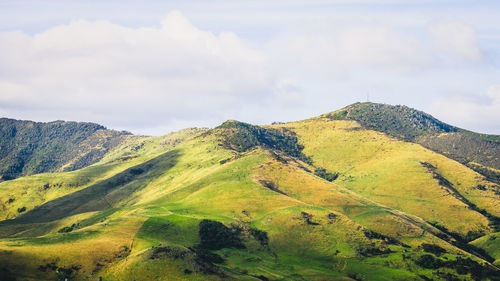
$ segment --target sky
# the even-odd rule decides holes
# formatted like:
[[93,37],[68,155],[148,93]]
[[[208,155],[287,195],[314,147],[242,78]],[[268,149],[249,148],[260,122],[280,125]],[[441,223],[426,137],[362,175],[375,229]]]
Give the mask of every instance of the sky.
[[356,0],[196,1],[106,1],[98,0],[76,1],[46,1],[0,0],[0,117],[40,121],[67,120],[96,122],[112,129],[127,130],[138,134],[161,135],[187,127],[214,127],[231,118],[255,124],[301,120],[336,110],[353,103],[367,101],[404,105],[428,112],[444,122],[481,133],[500,134],[500,1],[456,0]]

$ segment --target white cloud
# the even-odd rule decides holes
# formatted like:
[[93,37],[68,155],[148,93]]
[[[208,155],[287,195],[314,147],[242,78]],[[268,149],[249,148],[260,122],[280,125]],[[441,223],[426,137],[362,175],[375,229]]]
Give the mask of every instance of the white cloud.
[[0,110],[12,116],[26,116],[23,112],[29,107],[29,114],[36,115],[36,119],[68,119],[103,122],[113,127],[127,127],[141,132],[144,126],[165,126],[177,118],[185,120],[200,120],[208,118],[221,118],[221,112],[237,111],[242,103],[257,104],[272,95],[275,81],[268,68],[267,58],[260,51],[250,48],[235,33],[227,32],[216,34],[198,29],[177,10],[166,15],[159,27],[128,28],[105,21],[92,21],[80,20],[54,27],[31,37],[21,32],[0,32]]
[[294,34],[275,40],[270,47],[276,54],[284,54],[289,64],[298,64],[310,70],[329,76],[343,75],[347,72],[357,68],[373,68],[400,73],[408,73],[419,69],[428,64],[430,58],[427,51],[421,49],[425,48],[416,39],[386,27],[352,26],[337,27],[333,25],[328,25],[319,31],[311,30],[298,34]]
[[478,63],[482,61],[482,55],[479,46],[477,35],[474,29],[471,27],[462,23],[454,21],[447,21],[431,24],[430,29],[431,33],[439,50],[445,54],[457,58],[474,63]]
[[302,27],[300,31],[291,32],[285,36],[275,39],[270,45],[271,52],[276,56],[281,57],[280,63],[289,67],[303,68],[331,78],[343,78],[347,74],[359,70],[371,70],[384,71],[392,75],[405,75],[426,71],[466,65],[476,65],[483,62],[483,56],[479,47],[479,41],[475,31],[472,27],[457,21],[423,23],[415,27],[398,27],[386,24],[373,24],[338,21],[320,21],[310,26]]
[[278,80],[275,86],[275,91],[274,91],[276,98],[280,105],[287,107],[288,106],[296,106],[302,103],[303,91],[295,80],[287,78],[289,79],[282,79]]
[[500,83],[489,87],[483,95],[475,95],[471,94],[462,96],[457,96],[445,99],[438,99],[431,104],[430,112],[435,116],[454,125],[464,128],[479,131],[485,133],[498,133],[500,130],[500,123],[498,122],[500,119]]
[[[153,9],[142,5],[129,9],[130,14],[99,14],[96,8],[69,16],[64,12],[53,12],[52,16],[59,15],[58,21],[43,17],[36,20],[24,14],[24,21],[42,22],[44,27],[53,22],[62,22],[61,18],[110,18],[118,24],[103,20],[76,20],[30,35],[24,32],[0,32],[0,116],[39,120],[65,119],[98,122],[113,128],[158,134],[183,127],[216,125],[226,119],[239,119],[249,122],[285,121],[317,115],[364,98],[369,90],[373,100],[427,108],[433,98],[442,94],[441,88],[470,89],[495,81],[495,72],[487,68],[488,52],[497,46],[484,44],[484,27],[480,41],[474,28],[459,21],[433,21],[443,16],[439,9],[431,13],[410,11],[402,8],[371,10],[362,5],[327,5],[330,1],[319,0],[312,4],[300,1],[272,3],[263,5],[247,1],[236,7],[225,3],[182,6],[196,25],[176,10],[160,21],[151,22],[166,7]],[[459,116],[467,128],[475,129],[475,107],[485,104],[454,97],[454,105],[474,112]],[[21,19],[2,30],[9,30],[13,26],[23,27]],[[362,0],[357,2],[384,3],[388,0]],[[496,26],[491,25],[489,32],[497,35]],[[207,30],[226,30],[239,32],[211,32]],[[76,11],[70,4],[67,13]],[[441,98],[442,106],[449,101]],[[453,119],[446,119],[451,123],[458,123]],[[492,100],[484,94],[483,99]]]

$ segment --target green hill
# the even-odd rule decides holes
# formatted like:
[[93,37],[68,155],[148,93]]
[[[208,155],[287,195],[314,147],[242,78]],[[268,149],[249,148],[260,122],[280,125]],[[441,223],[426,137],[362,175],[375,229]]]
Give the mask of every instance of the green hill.
[[452,126],[442,122],[428,114],[405,106],[371,103],[357,103],[323,116],[335,120],[353,120],[359,122],[363,127],[385,133],[405,141],[414,142],[466,165],[485,176],[491,181],[500,184],[500,147],[500,135],[479,134]]
[[98,161],[111,149],[120,143],[123,136],[130,133],[108,130],[99,124],[57,121],[46,123],[27,121],[22,121],[4,118],[0,118],[0,180],[10,180],[22,176],[46,172],[75,170],[85,167]]
[[[236,121],[228,121],[213,129],[190,129],[160,137],[122,136],[122,141],[108,151],[94,164],[75,171],[38,174],[0,183],[0,202],[5,214],[0,222],[0,280],[98,280],[182,280],[498,280],[500,272],[498,268],[497,240],[500,195],[498,185],[463,164],[415,143],[400,140],[392,134],[371,128],[357,121],[326,115],[302,121],[268,126],[257,126]],[[403,124],[403,132],[414,139],[451,129],[430,118],[417,130]]]

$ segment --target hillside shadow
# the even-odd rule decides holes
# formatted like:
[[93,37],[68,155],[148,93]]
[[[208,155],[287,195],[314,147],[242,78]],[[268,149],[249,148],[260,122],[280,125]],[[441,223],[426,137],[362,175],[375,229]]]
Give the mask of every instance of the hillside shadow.
[[22,224],[44,223],[53,221],[78,214],[89,212],[98,211],[114,207],[123,202],[133,193],[147,186],[150,181],[162,175],[175,165],[180,154],[179,150],[172,150],[143,163],[139,164],[109,178],[96,183],[86,188],[59,198],[53,200],[35,208],[17,218],[0,222],[0,232],[3,232],[2,228]]

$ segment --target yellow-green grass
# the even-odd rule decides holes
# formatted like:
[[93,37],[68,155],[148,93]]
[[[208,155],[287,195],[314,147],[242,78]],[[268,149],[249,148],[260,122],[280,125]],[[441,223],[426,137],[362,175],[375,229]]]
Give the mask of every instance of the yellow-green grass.
[[[172,146],[163,147],[155,140],[138,138],[118,148],[93,167],[117,166],[99,182],[95,182],[86,189],[91,191],[104,184],[107,193],[78,197],[76,192],[54,201],[66,212],[57,214],[60,219],[40,223],[35,220],[25,224],[4,224],[1,229],[13,234],[0,240],[0,265],[5,265],[22,280],[51,280],[62,276],[53,270],[41,271],[40,267],[54,262],[60,268],[80,267],[72,277],[78,280],[95,280],[100,275],[106,280],[218,280],[221,276],[196,272],[186,273],[192,260],[169,258],[151,259],[152,247],[165,246],[186,249],[195,247],[201,242],[197,227],[202,219],[218,220],[230,228],[232,223],[245,228],[252,227],[268,233],[269,245],[263,245],[249,234],[245,236],[245,249],[226,248],[214,251],[227,261],[218,265],[230,279],[255,280],[261,275],[274,280],[349,280],[348,276],[370,280],[412,280],[420,274],[439,279],[429,270],[418,267],[414,261],[423,253],[419,246],[424,242],[439,245],[448,251],[448,258],[453,259],[458,255],[471,256],[431,234],[435,230],[419,217],[432,221],[426,212],[418,213],[410,203],[405,207],[401,198],[394,206],[374,195],[388,191],[396,193],[397,189],[391,180],[402,180],[378,169],[379,164],[397,171],[411,172],[404,187],[426,207],[440,203],[447,216],[461,214],[463,222],[472,223],[479,219],[478,228],[486,230],[485,218],[466,208],[450,211],[464,203],[445,194],[445,198],[428,198],[439,193],[439,185],[418,161],[431,162],[442,175],[459,188],[484,181],[480,177],[469,180],[477,174],[456,175],[451,168],[462,169],[460,165],[451,164],[418,146],[400,142],[377,133],[373,136],[378,144],[363,148],[365,141],[354,143],[337,151],[336,135],[325,121],[311,120],[318,131],[328,136],[322,139],[328,146],[323,147],[311,140],[322,136],[305,134],[306,128],[298,123],[284,125],[295,130],[305,147],[304,152],[313,159],[314,164],[343,174],[340,179],[332,184],[312,174],[313,167],[283,155],[284,162],[260,147],[241,153],[221,148],[219,135],[212,133],[190,136]],[[394,237],[413,247],[408,248],[396,243],[390,244],[367,236],[368,229]],[[356,128],[356,123],[339,123],[347,128],[344,137],[353,141],[359,136],[349,135],[354,132],[373,134]],[[99,208],[74,212],[71,198],[79,198],[78,202]],[[437,222],[455,231],[455,225],[463,225],[451,217]],[[145,170],[126,182],[114,181],[139,168]],[[414,185],[420,182],[431,187],[420,195]],[[366,249],[392,250],[371,255],[361,255]],[[281,193],[264,186],[261,180],[272,181]],[[378,145],[389,152],[385,158],[373,151]],[[77,224],[73,231],[64,234],[57,231]],[[68,173],[57,174],[64,183]],[[471,202],[482,202],[483,197],[471,198]],[[106,199],[108,205],[98,203],[101,197]],[[44,208],[32,210],[33,218],[37,218],[36,212]],[[321,157],[318,151],[335,158]],[[343,153],[345,159],[336,158]]]
[[422,219],[402,213],[380,205],[372,201],[362,197],[348,189],[322,179],[303,169],[304,165],[313,170],[313,168],[304,163],[299,164],[289,160],[287,164],[284,164],[270,157],[264,164],[260,165],[255,170],[254,181],[264,180],[273,182],[280,190],[289,196],[307,204],[324,207],[328,209],[336,215],[343,214],[347,216],[351,219],[372,230],[393,237],[397,237],[401,239],[405,239],[405,243],[412,245],[420,245],[422,237],[430,238],[432,235],[427,231],[432,228],[434,233],[439,233],[440,231],[425,223]]
[[491,257],[495,259],[494,263],[496,266],[500,266],[500,233],[496,232],[497,233],[492,233],[479,238],[471,242],[472,245],[476,246],[485,250]]
[[86,168],[70,172],[60,173],[47,173],[24,177],[15,180],[7,181],[0,183],[0,220],[11,219],[16,217],[46,202],[77,191],[117,174],[131,167],[139,164],[158,156],[163,153],[172,149],[183,141],[204,131],[203,129],[187,129],[160,137],[124,136],[125,139],[122,144],[111,151],[99,162]]
[[[101,265],[113,264],[102,272],[103,276],[120,278],[144,276],[159,280],[165,275],[174,278],[185,278],[176,261],[147,261],[142,265],[144,251],[155,244],[180,245],[189,247],[197,243],[195,223],[200,218],[214,218],[232,221],[246,217],[242,213],[244,207],[252,222],[252,217],[258,218],[256,225],[268,230],[272,243],[269,248],[278,252],[283,252],[284,256],[306,253],[309,258],[319,260],[310,262],[316,265],[317,269],[298,270],[313,280],[334,276],[340,277],[346,275],[323,266],[321,260],[329,260],[338,255],[337,250],[342,253],[341,257],[354,257],[356,247],[372,243],[364,236],[360,226],[339,214],[336,225],[327,225],[327,214],[331,211],[321,208],[309,207],[303,202],[267,189],[255,182],[253,172],[257,166],[270,159],[269,154],[261,150],[254,150],[239,158],[221,165],[218,161],[212,161],[218,168],[209,167],[207,173],[200,179],[192,184],[195,188],[186,193],[181,189],[174,189],[173,194],[168,194],[150,202],[137,204],[137,210],[133,205],[111,215],[102,222],[68,233],[51,233],[38,238],[17,238],[16,245],[5,245],[17,255],[23,256],[28,252],[34,256],[30,264],[43,265],[44,261],[51,262],[50,257],[54,258],[58,256],[54,251],[62,251],[69,246],[76,252],[69,250],[64,259],[59,261],[58,267],[68,267],[74,265],[86,252],[81,250],[81,245],[90,246],[86,243],[95,242],[95,247],[102,248],[99,240],[114,241],[111,251],[101,249],[102,255],[91,253],[94,258],[87,258],[78,272],[79,276],[93,277],[91,272]],[[127,244],[133,249],[129,260],[112,261],[104,264],[105,257],[115,256],[119,248]],[[301,211],[306,211],[314,215],[314,220],[326,225],[311,231],[301,218]],[[188,168],[183,161],[188,162],[190,153],[202,153],[194,151],[186,150],[182,155],[187,158],[176,163],[176,167]],[[272,273],[272,268],[266,269],[272,274],[286,277],[290,275],[280,266],[275,266],[278,273]],[[147,218],[148,206],[155,206],[159,216]],[[113,235],[124,232],[128,234],[127,239],[121,240]],[[163,217],[173,212],[188,215],[193,218],[172,215]],[[139,226],[141,230],[132,243],[131,234],[136,232]],[[150,189],[161,189],[162,185],[156,185],[153,180]],[[166,228],[162,234],[162,226],[173,224],[173,229]],[[127,229],[111,228],[114,223]],[[165,174],[176,173],[175,169],[171,169]],[[188,278],[199,279],[195,273]],[[227,157],[227,152],[223,151],[221,156]],[[242,268],[241,261],[234,263]],[[272,261],[274,256],[264,257]],[[23,264],[18,259],[12,262]],[[36,272],[36,268],[32,268],[29,272]],[[66,222],[69,226],[75,220]],[[236,251],[235,256],[242,255]],[[58,223],[59,227],[65,223]],[[302,262],[296,261],[298,266]]]
[[153,281],[166,281],[197,280],[202,281],[221,280],[223,279],[215,275],[203,274],[184,274],[185,269],[183,260],[168,259],[156,260],[150,260],[143,255],[132,255],[125,259],[120,261],[110,267],[103,270],[100,274],[103,278],[103,280],[120,280]]
[[480,175],[459,163],[424,148],[419,145],[400,141],[380,133],[362,128],[356,121],[335,121],[324,118],[316,118],[308,120],[280,125],[295,132],[304,146],[304,153],[311,158],[315,165],[333,172],[339,172],[340,176],[336,183],[380,204],[418,216],[430,222],[439,224],[453,231],[464,235],[469,232],[490,232],[488,219],[454,196],[448,188],[441,186],[433,174],[421,162],[429,163],[437,168],[435,171],[452,183],[453,187],[471,202],[495,215],[499,214],[499,198],[490,187],[485,191],[475,188],[480,184],[488,187],[493,186]]
[[87,280],[98,279],[92,273],[128,254],[133,237],[142,224],[144,218],[127,216],[122,213],[109,218],[104,223],[99,223],[68,233],[55,233],[33,238],[13,238],[0,240],[0,264],[8,268],[18,280],[53,280],[58,276],[58,272],[54,270],[44,270],[40,268],[48,264],[54,263],[59,268],[70,268],[74,266],[79,267],[71,277],[81,280]]

